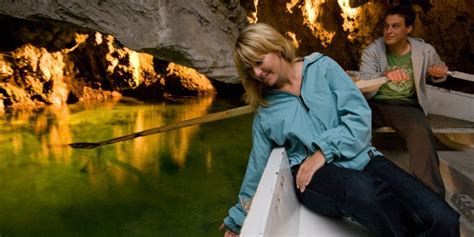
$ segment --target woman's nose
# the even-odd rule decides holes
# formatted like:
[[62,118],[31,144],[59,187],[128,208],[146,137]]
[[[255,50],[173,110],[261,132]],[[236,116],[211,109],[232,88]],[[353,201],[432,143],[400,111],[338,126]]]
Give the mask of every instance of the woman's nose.
[[253,72],[256,77],[260,77],[259,76],[262,72],[262,71],[259,67],[253,66],[252,68]]

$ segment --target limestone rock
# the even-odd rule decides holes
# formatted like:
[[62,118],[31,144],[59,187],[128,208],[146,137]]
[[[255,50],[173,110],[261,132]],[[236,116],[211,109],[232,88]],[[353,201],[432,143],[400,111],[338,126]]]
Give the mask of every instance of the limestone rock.
[[147,1],[128,1],[124,0],[108,1],[79,0],[65,1],[58,0],[42,1],[29,0],[20,1],[0,0],[0,14],[26,19],[47,19],[70,23],[78,26],[113,35],[121,43],[134,50],[148,52],[159,58],[196,69],[210,78],[230,83],[238,83],[238,77],[233,65],[231,54],[235,38],[238,34],[239,27],[245,20],[245,14],[238,1],[208,0],[198,0],[194,1],[182,0],[167,1],[163,0]]
[[11,74],[0,83],[0,93],[3,94],[3,100],[5,105],[15,105],[19,106],[39,104],[60,104],[67,99],[67,85],[63,80],[64,70],[64,63],[62,54],[57,52],[51,54],[43,48],[39,48],[26,44],[13,52],[7,60],[1,61],[8,68],[15,68]]
[[193,69],[184,67],[180,65],[174,63],[170,63],[167,68],[167,73],[165,81],[165,91],[170,94],[177,95],[192,95],[196,96],[201,95],[211,95],[216,93],[214,88],[209,79],[203,75],[198,73]]
[[[105,97],[117,90],[126,94],[160,96],[165,93],[179,95],[186,93],[197,95],[214,93],[209,78],[214,82],[239,83],[233,64],[231,54],[239,28],[245,24],[245,15],[250,21],[269,23],[292,39],[297,46],[299,55],[306,55],[316,50],[332,57],[346,70],[357,68],[362,49],[370,42],[381,35],[381,25],[380,18],[383,10],[391,3],[407,3],[412,1],[349,1],[345,0],[331,1],[282,0],[270,1],[246,0],[182,0],[168,1],[162,0],[128,1],[124,0],[110,1],[77,0],[67,1],[54,0],[44,1],[26,0],[20,1],[0,0],[0,31],[5,25],[5,17],[32,20],[44,24],[23,23],[23,28],[11,23],[9,31],[15,33],[17,42],[13,43],[7,34],[0,38],[0,42],[3,57],[0,61],[0,96],[7,107],[24,99],[34,103],[59,103],[67,93],[69,102],[88,98]],[[470,0],[452,0],[442,1],[421,0],[413,1],[417,16],[413,36],[421,37],[434,46],[451,69],[474,73],[474,37],[471,37],[474,23],[474,2]],[[187,73],[170,73],[168,62],[193,68],[205,75],[181,76]],[[10,53],[5,53],[20,48],[32,56],[17,57],[13,62]],[[154,58],[136,50],[150,53]],[[202,83],[199,88],[193,83]]]
[[6,61],[6,60],[3,55],[0,55],[0,82],[4,82],[13,75],[14,70],[12,68],[11,64],[8,64]]
[[[6,52],[5,45],[11,44],[18,48],[11,51],[0,54],[0,94],[3,106],[12,107],[20,107],[53,104],[75,103],[81,101],[102,100],[118,96],[122,93],[141,99],[161,99],[165,94],[176,96],[197,96],[214,94],[215,90],[209,79],[195,70],[169,63],[163,60],[159,60],[148,54],[133,51],[117,42],[114,37],[97,32],[79,32],[67,30],[51,22],[43,24],[32,22],[14,20],[10,19],[5,19],[3,27],[19,29],[17,30],[4,30],[5,35],[10,41],[0,41],[0,47]],[[169,65],[175,65],[168,72]],[[60,37],[50,37],[50,35],[60,35]]]
[[383,11],[392,3],[413,2],[412,6],[417,13],[417,18],[412,36],[422,38],[427,42],[433,45],[442,58],[452,70],[458,70],[474,74],[474,37],[472,37],[472,25],[474,25],[474,0],[457,0],[435,1],[430,0],[408,1],[349,1],[345,0],[331,1],[275,0],[271,4],[267,1],[242,0],[241,4],[248,11],[248,15],[253,21],[271,24],[280,31],[288,35],[299,45],[298,51],[300,55],[306,55],[312,52],[321,52],[333,58],[346,70],[357,69],[362,50],[376,38],[382,36],[382,25],[381,18]]

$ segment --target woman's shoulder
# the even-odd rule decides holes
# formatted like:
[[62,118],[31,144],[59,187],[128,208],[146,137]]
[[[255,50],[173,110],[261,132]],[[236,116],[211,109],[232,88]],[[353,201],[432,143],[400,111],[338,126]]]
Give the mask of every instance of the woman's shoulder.
[[318,52],[314,52],[304,57],[304,61],[306,64],[312,62],[316,61],[324,57],[324,55]]
[[331,59],[327,56],[318,52],[314,52],[314,53],[308,55],[304,57],[303,68],[303,74],[304,74],[308,73],[308,69],[310,72],[312,69],[319,68],[321,64]]
[[336,65],[338,65],[336,61],[330,57],[326,55],[316,52],[305,57],[303,68],[303,70],[305,74],[309,72],[310,71],[315,71],[313,70],[319,71],[323,71]]

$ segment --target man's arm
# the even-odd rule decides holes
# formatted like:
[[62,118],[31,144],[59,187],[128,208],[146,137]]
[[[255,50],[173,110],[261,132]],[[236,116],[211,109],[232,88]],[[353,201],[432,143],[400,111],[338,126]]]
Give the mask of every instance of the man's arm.
[[360,66],[360,73],[357,77],[362,80],[366,80],[375,78],[383,76],[383,74],[380,57],[380,53],[375,43],[372,43],[365,49],[364,50],[361,57]]
[[442,60],[434,48],[430,44],[426,44],[426,49],[425,53],[428,58],[428,64],[427,75],[429,79],[435,83],[437,83],[444,82],[447,78],[447,74],[448,68]]
[[[377,45],[375,41],[374,43],[370,44],[366,49],[365,48],[361,57],[358,79],[363,80],[368,80],[385,76],[382,70],[382,60],[381,55],[384,54],[381,49]],[[378,89],[377,90],[362,93],[366,99],[372,98],[377,93]]]

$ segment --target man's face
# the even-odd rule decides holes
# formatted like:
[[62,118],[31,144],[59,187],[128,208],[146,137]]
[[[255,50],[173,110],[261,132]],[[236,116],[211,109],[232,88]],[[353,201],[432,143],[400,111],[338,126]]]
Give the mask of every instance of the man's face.
[[404,17],[401,16],[397,14],[393,15],[387,15],[385,19],[384,26],[383,35],[385,43],[390,46],[391,45],[395,45],[399,43],[404,42],[407,40],[408,34],[412,31],[413,27],[414,26],[406,26]]

